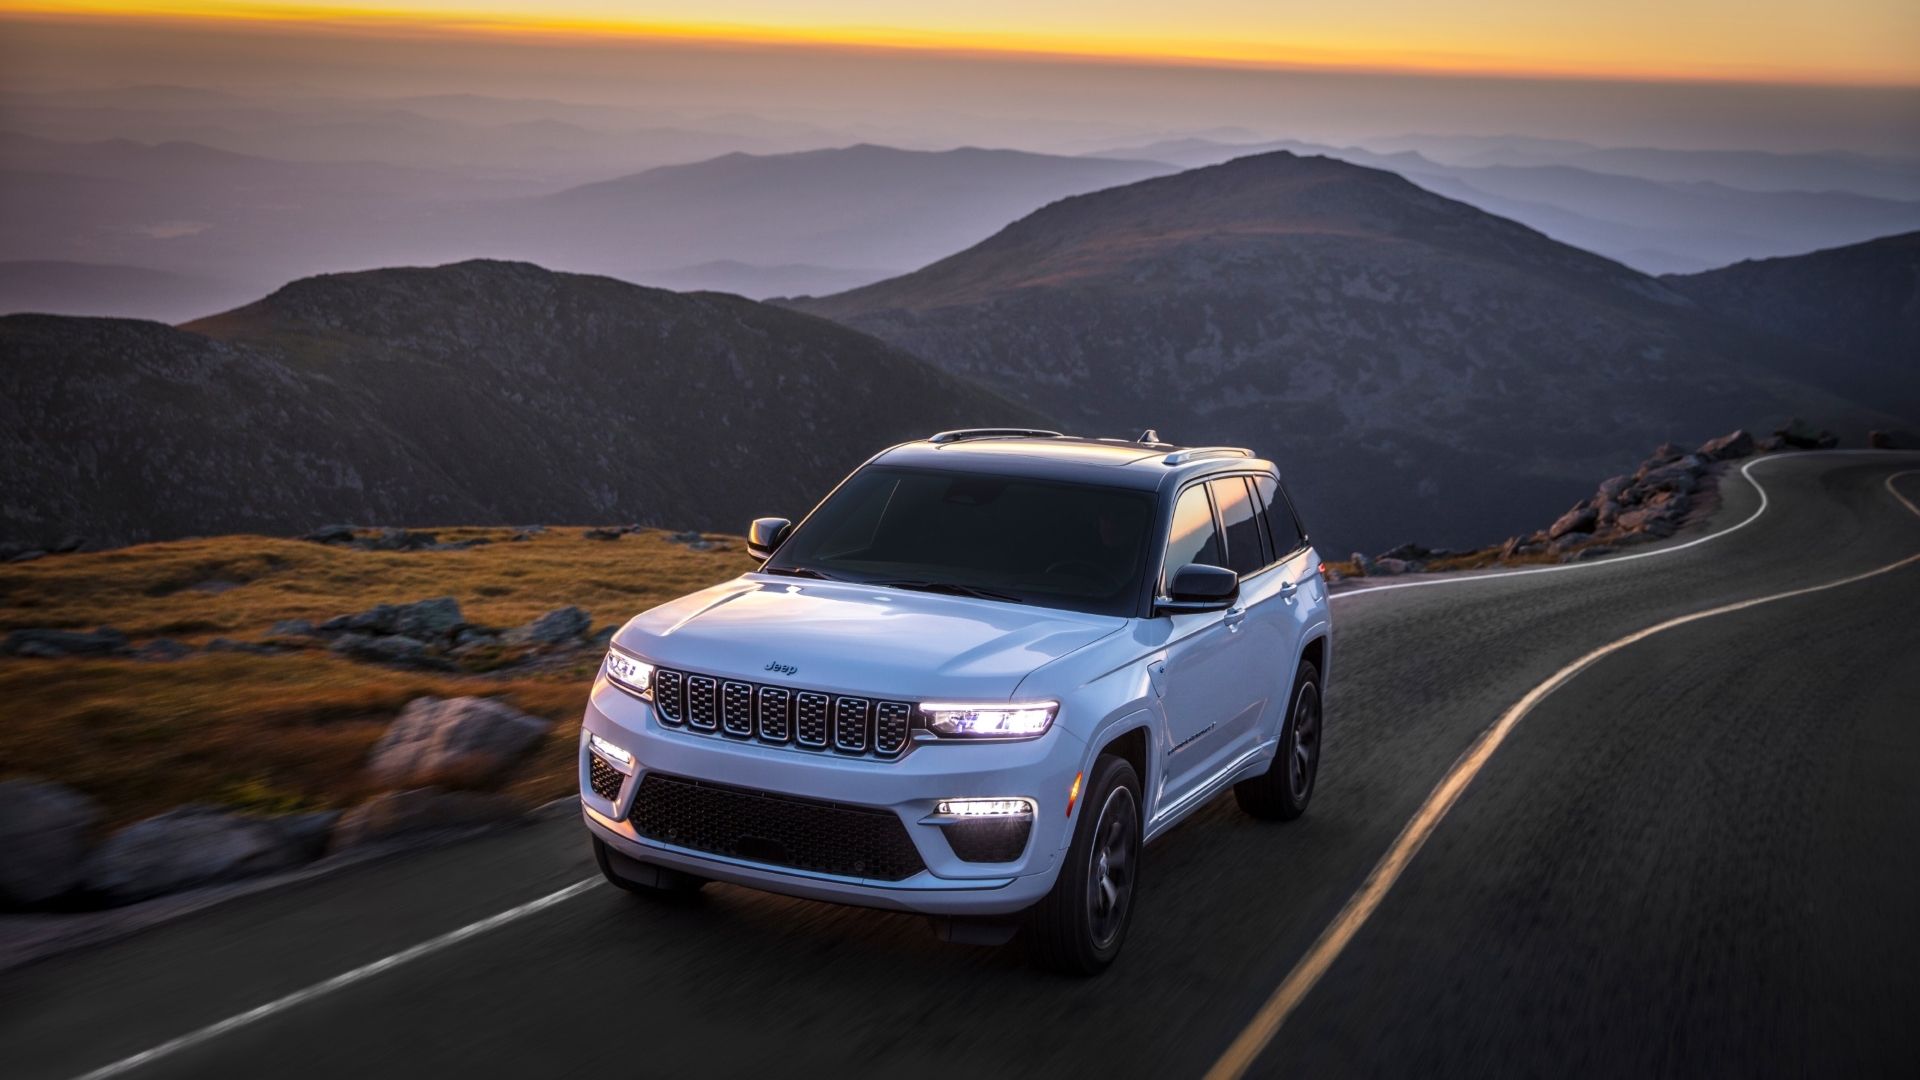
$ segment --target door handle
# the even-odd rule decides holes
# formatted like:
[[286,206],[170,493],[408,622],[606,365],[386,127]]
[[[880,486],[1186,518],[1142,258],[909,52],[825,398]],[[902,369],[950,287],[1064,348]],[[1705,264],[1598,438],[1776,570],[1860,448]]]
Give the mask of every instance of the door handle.
[[1223,615],[1223,623],[1231,630],[1237,630],[1238,625],[1245,619],[1247,609],[1243,606],[1228,608]]
[[1291,600],[1298,591],[1299,581],[1291,581],[1282,585],[1278,591],[1278,595],[1284,599]]

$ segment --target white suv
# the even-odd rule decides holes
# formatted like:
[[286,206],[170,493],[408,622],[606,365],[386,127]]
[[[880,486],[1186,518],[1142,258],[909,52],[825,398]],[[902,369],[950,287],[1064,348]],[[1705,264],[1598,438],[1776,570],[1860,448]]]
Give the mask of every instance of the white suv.
[[748,543],[760,569],[642,613],[619,630],[591,692],[580,743],[581,801],[600,867],[612,883],[642,894],[686,893],[713,879],[801,897],[927,914],[947,939],[999,944],[1025,925],[1030,953],[1045,967],[1090,974],[1105,967],[1121,947],[1139,878],[1140,847],[1230,785],[1248,813],[1281,821],[1301,815],[1313,791],[1323,728],[1322,697],[1331,657],[1329,604],[1317,559],[1272,466],[1241,449],[1170,447],[1148,431],[1139,441],[1073,438],[1045,431],[985,429],[948,432],[881,452],[843,481],[797,526],[776,517],[753,522]]

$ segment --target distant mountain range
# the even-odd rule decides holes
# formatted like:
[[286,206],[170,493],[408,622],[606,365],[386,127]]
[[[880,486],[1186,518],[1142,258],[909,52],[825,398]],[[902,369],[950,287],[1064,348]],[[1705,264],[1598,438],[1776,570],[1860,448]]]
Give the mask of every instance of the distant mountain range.
[[209,313],[234,305],[249,296],[248,290],[233,283],[142,267],[60,261],[0,261],[0,313],[13,312],[110,316],[164,320],[178,318],[181,312]]
[[240,531],[294,534],[331,521],[383,524],[629,522],[739,531],[756,514],[800,514],[847,471],[883,444],[962,424],[1044,424],[1044,418],[868,337],[818,318],[720,294],[678,294],[520,264],[471,262],[431,269],[377,271],[300,280],[251,305],[179,328],[131,320],[22,315],[0,318],[0,463],[8,477],[2,539],[45,543],[74,532],[97,544]]
[[981,244],[909,275],[796,306],[877,335],[956,374],[993,386],[1080,431],[1125,434],[1152,426],[1176,442],[1246,444],[1278,458],[1327,541],[1373,551],[1408,538],[1455,546],[1528,529],[1542,507],[1562,505],[1651,443],[1700,438],[1797,414],[1860,438],[1888,414],[1782,373],[1803,367],[1804,348],[1713,314],[1664,283],[1375,169],[1280,151],[1069,199],[1029,215]]
[[[1920,161],[1906,163],[1856,155],[1785,155],[1609,149],[1545,140],[1502,140],[1488,143],[1417,139],[1383,141],[1390,149],[1330,146],[1289,140],[1242,144],[1190,138],[1123,148],[1102,153],[1200,167],[1276,150],[1322,155],[1398,173],[1428,189],[1530,226],[1562,242],[1604,255],[1649,273],[1694,272],[1750,258],[1794,254],[1920,228]],[[1824,186],[1795,189],[1784,185],[1795,179]],[[1896,195],[1868,194],[1846,187],[1850,184]],[[1435,161],[1422,150],[1450,154],[1447,161]]]
[[1744,323],[1796,341],[1807,347],[1788,374],[1818,383],[1913,420],[1920,420],[1920,231],[1798,257],[1751,261],[1705,273],[1665,278],[1667,284],[1705,307]]

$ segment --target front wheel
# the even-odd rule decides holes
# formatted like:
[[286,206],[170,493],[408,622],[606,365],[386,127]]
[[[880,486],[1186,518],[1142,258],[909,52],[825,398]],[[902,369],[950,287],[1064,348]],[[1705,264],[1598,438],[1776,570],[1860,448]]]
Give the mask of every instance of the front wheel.
[[1314,789],[1322,741],[1323,715],[1318,672],[1311,662],[1302,662],[1274,759],[1265,773],[1234,785],[1235,799],[1243,810],[1254,817],[1271,820],[1295,820],[1306,811]]
[[1131,764],[1116,756],[1103,754],[1095,763],[1073,839],[1052,891],[1030,911],[1026,928],[1028,952],[1039,967],[1068,974],[1093,975],[1105,969],[1118,954],[1129,923],[1137,883],[1141,844],[1140,782]]

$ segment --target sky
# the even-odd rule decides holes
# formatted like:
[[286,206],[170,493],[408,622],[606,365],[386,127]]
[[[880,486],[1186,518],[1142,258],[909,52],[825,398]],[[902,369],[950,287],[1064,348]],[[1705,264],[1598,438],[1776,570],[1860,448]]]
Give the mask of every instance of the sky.
[[109,14],[122,17],[168,14],[231,22],[318,19],[382,25],[456,27],[500,33],[621,33],[730,41],[901,46],[1113,57],[1149,61],[1198,60],[1227,63],[1490,74],[1920,86],[1920,4],[1912,0],[1603,0],[1485,0],[1439,3],[1429,0],[1368,0],[1358,3],[1294,0],[973,0],[964,3],[888,0],[358,0],[154,0],[0,0],[0,10]]
[[1920,0],[1831,0],[1818,4],[1757,0],[1363,0],[972,0],[966,3],[859,0],[179,0],[0,0],[0,93],[157,85],[207,87],[237,92],[356,96],[469,93],[609,104],[652,111],[666,125],[734,112],[925,149],[968,144],[1080,153],[1155,135],[1222,132],[1235,141],[1283,137],[1336,142],[1412,132],[1570,137],[1605,144],[1700,149],[1835,150],[1920,156]]

